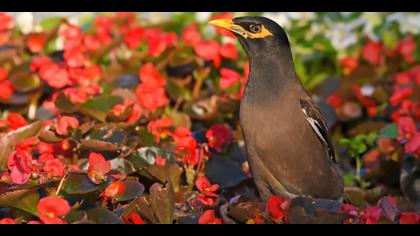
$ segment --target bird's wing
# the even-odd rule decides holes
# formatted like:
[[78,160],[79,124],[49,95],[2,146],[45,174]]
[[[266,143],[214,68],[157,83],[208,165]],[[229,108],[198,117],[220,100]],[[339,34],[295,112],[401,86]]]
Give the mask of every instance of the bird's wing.
[[308,95],[307,95],[300,99],[300,105],[303,112],[306,118],[310,125],[321,141],[325,146],[331,159],[335,162],[336,161],[335,156],[334,149],[328,134],[328,129],[324,118],[320,110],[312,98]]

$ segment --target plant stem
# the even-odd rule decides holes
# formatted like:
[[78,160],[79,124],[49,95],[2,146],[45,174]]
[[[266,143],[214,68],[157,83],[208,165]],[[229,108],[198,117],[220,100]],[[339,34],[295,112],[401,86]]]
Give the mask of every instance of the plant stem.
[[361,178],[361,164],[362,166],[361,160],[359,156],[357,156],[356,159],[356,180],[360,182]]

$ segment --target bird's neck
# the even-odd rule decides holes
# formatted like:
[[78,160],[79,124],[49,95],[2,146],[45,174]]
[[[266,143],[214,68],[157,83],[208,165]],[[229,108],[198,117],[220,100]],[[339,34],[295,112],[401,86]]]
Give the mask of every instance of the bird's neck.
[[289,88],[298,84],[299,84],[296,74],[291,53],[289,48],[282,48],[259,53],[250,57],[250,72],[248,81],[246,87],[245,96],[252,96],[254,101],[257,99],[262,100],[272,100],[278,98],[291,92]]

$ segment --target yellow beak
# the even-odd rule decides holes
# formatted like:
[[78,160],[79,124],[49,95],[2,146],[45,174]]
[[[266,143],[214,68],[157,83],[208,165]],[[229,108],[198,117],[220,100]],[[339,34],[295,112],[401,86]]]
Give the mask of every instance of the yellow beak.
[[217,19],[209,22],[209,24],[231,31],[243,36],[243,37],[247,38],[248,36],[248,32],[238,25],[233,22],[232,19]]
[[233,23],[232,19],[215,19],[217,20],[213,20],[209,22],[209,24],[222,28],[226,29],[231,31],[232,27],[235,26],[234,21]]

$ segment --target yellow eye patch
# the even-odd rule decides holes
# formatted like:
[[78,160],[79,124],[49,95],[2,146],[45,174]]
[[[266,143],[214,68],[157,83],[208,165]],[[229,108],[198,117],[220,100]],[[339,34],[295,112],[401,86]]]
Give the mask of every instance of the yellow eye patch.
[[273,36],[273,35],[270,31],[266,29],[264,25],[262,25],[262,28],[260,32],[258,33],[252,33],[248,32],[247,35],[250,38],[264,38],[269,36]]

